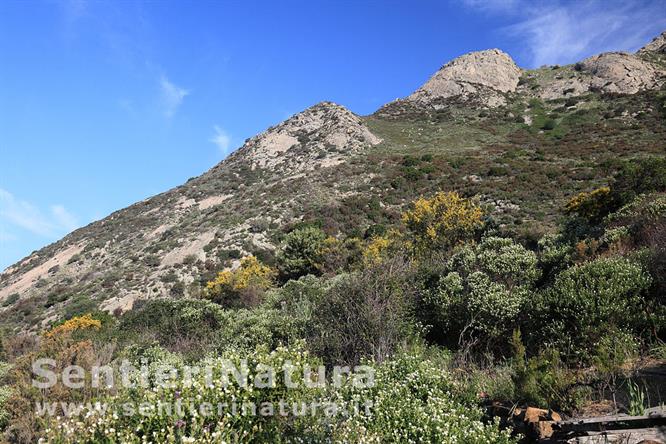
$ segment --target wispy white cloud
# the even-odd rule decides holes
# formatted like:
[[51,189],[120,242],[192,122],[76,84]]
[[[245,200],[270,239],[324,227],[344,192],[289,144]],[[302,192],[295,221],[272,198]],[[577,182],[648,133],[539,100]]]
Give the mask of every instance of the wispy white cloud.
[[0,218],[9,223],[39,235],[48,236],[52,233],[52,226],[45,218],[39,209],[28,202],[17,199],[10,193],[6,190],[0,189]]
[[515,22],[504,28],[503,32],[512,37],[524,47],[531,66],[540,66],[546,64],[568,64],[597,53],[614,50],[635,51],[666,28],[666,9],[661,1],[628,2],[613,0],[589,0],[569,2],[557,1],[493,0],[488,3],[477,0],[463,0],[465,5],[483,12],[511,18]]
[[164,115],[168,118],[173,117],[182,103],[184,99],[190,92],[186,89],[177,86],[169,80],[166,76],[162,75],[160,79],[161,100],[162,102]]
[[217,145],[220,150],[223,154],[227,154],[230,147],[231,142],[231,138],[229,134],[219,126],[215,125],[214,127],[215,133],[213,137],[209,141]]
[[13,233],[6,231],[7,227],[11,226],[19,228],[43,237],[53,237],[73,230],[79,226],[77,219],[61,205],[52,205],[47,213],[43,212],[36,206],[26,201],[16,198],[12,193],[0,188],[0,222],[3,227],[3,240],[8,240],[17,238]]

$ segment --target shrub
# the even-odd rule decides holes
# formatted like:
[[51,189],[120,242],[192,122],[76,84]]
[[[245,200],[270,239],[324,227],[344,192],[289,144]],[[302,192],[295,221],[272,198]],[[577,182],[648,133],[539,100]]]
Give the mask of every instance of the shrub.
[[614,197],[620,205],[627,204],[640,194],[666,191],[666,158],[662,157],[652,157],[644,159],[636,160],[623,163],[617,172],[615,173],[611,187],[613,192]]
[[608,334],[619,329],[637,333],[646,327],[642,307],[644,291],[650,286],[651,278],[637,264],[622,258],[603,258],[570,268],[558,275],[553,285],[538,295],[533,301],[533,305],[530,309],[533,323],[529,331],[529,338],[532,344],[538,348],[546,346],[556,348],[568,362],[587,363],[599,340]]
[[309,317],[302,313],[293,313],[286,309],[271,309],[270,308],[241,309],[230,312],[225,312],[225,320],[214,335],[214,349],[220,353],[232,349],[249,351],[259,346],[264,346],[272,349],[279,346],[294,344],[304,337]]
[[562,235],[548,234],[539,239],[538,244],[538,249],[539,267],[543,272],[544,281],[549,282],[559,273],[570,266],[572,262],[573,248],[568,244]]
[[185,284],[180,281],[176,281],[172,286],[170,290],[170,294],[175,297],[177,298],[182,297],[185,295]]
[[556,121],[554,119],[550,118],[546,119],[541,127],[542,131],[543,130],[549,131],[554,129],[557,125]]
[[411,166],[407,166],[409,167],[403,167],[402,170],[404,176],[407,181],[411,182],[415,182],[421,179],[424,173],[419,169],[415,167]]
[[155,341],[170,350],[179,350],[186,355],[190,353],[194,355],[205,349],[214,341],[215,333],[228,321],[223,309],[215,303],[205,300],[186,299],[178,300],[167,300],[161,299],[142,302],[137,302],[134,309],[126,314],[121,318],[118,330],[120,338],[123,343],[151,343]]
[[566,204],[565,211],[569,214],[576,214],[590,223],[595,224],[600,222],[602,218],[606,216],[616,208],[616,204],[609,187],[601,187],[589,193],[585,192],[580,193],[575,196]]
[[4,334],[2,330],[0,330],[0,361],[3,361],[7,359],[7,353],[5,347],[5,345]]
[[239,267],[234,270],[226,270],[219,272],[215,279],[206,283],[206,296],[215,302],[227,307],[233,307],[241,305],[248,305],[256,304],[258,298],[266,290],[272,286],[276,272],[271,268],[258,261],[256,257],[252,256],[247,256],[242,259]]
[[472,401],[459,393],[456,384],[449,373],[444,371],[433,362],[417,354],[399,356],[377,367],[375,375],[376,386],[369,388],[361,388],[345,387],[342,391],[342,399],[372,401],[372,415],[364,415],[362,411],[352,415],[347,419],[334,425],[334,442],[385,442],[408,443],[412,442],[465,443],[509,443],[514,442],[508,430],[500,431],[497,424],[485,424],[481,421],[483,413]]
[[363,357],[371,356],[378,361],[382,361],[413,333],[412,311],[413,291],[413,284],[410,280],[411,273],[408,265],[400,258],[394,258],[359,273],[339,276],[332,281],[324,296],[320,298],[313,311],[308,341],[314,352],[323,357],[324,361],[332,365],[357,364]]
[[101,321],[93,318],[91,314],[86,314],[86,315],[74,317],[53,328],[45,334],[46,337],[51,338],[55,338],[70,334],[78,330],[94,329],[99,330],[101,327]]
[[278,269],[282,280],[295,279],[308,274],[320,274],[322,263],[322,249],[327,236],[320,228],[311,226],[294,230],[285,236],[277,256]]
[[[0,432],[3,431],[8,424],[11,417],[10,412],[6,409],[6,405],[9,400],[13,394],[13,392],[9,386],[0,385]],[[0,362],[0,366],[4,365],[4,363]]]
[[156,255],[152,254],[148,255],[146,255],[143,259],[144,263],[148,266],[153,268],[159,266],[161,262],[160,258]]
[[79,294],[69,299],[62,313],[62,317],[65,319],[69,319],[73,317],[88,313],[93,311],[97,309],[97,303],[88,296],[83,294]]
[[423,300],[425,304],[421,311],[424,321],[434,327],[429,336],[434,340],[452,345],[461,345],[465,342],[482,340],[483,344],[490,347],[502,342],[507,345],[508,333],[518,326],[519,317],[534,285],[540,276],[536,255],[510,239],[491,237],[484,239],[478,246],[467,245],[457,250],[447,263],[446,270],[436,285],[426,289]]
[[325,274],[334,275],[338,273],[349,271],[354,268],[361,262],[362,251],[363,245],[361,240],[356,237],[350,237],[341,241],[336,238],[329,236],[324,242],[321,251],[322,263],[321,268],[321,272]]
[[400,233],[393,230],[390,231],[381,236],[375,236],[369,240],[362,253],[364,266],[368,266],[377,265],[392,255],[394,255],[400,246]]
[[[297,383],[297,388],[288,387],[281,376],[273,377],[274,385],[266,389],[248,389],[235,382],[226,384],[222,373],[230,361],[238,367],[243,360],[251,372],[249,381],[253,381],[256,373],[263,372],[262,367],[280,369],[291,366],[316,368],[318,362],[301,349],[279,348],[269,353],[264,347],[251,352],[228,350],[219,356],[201,361],[199,365],[215,369],[215,376],[209,384],[204,374],[194,375],[191,383],[184,378],[176,378],[173,385],[160,385],[152,383],[147,387],[124,389],[116,396],[106,399],[118,406],[132,405],[135,409],[133,415],[118,415],[110,410],[103,411],[92,406],[83,408],[80,414],[62,421],[64,428],[52,423],[46,436],[48,442],[79,443],[114,442],[141,443],[149,440],[153,442],[197,442],[201,443],[220,442],[289,442],[300,435],[306,438],[317,431],[316,421],[309,416],[290,416],[288,421],[276,411],[274,416],[269,417],[259,414],[262,404],[269,401],[277,406],[282,399],[291,411],[292,403],[311,402],[316,400],[322,389],[308,387],[304,382],[302,371],[292,373],[291,380]],[[179,399],[182,406],[182,415],[176,416],[165,410],[152,409],[145,414],[140,413],[140,403],[145,402],[155,405],[157,400],[173,401]],[[204,401],[211,404],[210,416],[199,414],[200,406]],[[256,405],[256,414],[241,414],[243,405]],[[231,414],[232,404],[238,405],[238,414]],[[221,412],[217,406],[226,406]]]
[[463,198],[455,192],[439,192],[429,199],[421,197],[412,203],[411,208],[402,214],[402,221],[410,232],[417,250],[422,251],[439,248],[449,248],[470,237],[478,229],[483,225],[481,219],[482,213],[481,208],[469,200]]
[[387,229],[386,225],[382,224],[373,224],[368,227],[365,231],[364,235],[364,239],[370,239],[374,237],[381,236],[382,236],[387,233]]
[[560,411],[572,411],[580,407],[585,397],[590,395],[587,389],[580,389],[575,386],[576,379],[575,374],[564,365],[557,350],[551,349],[543,349],[535,356],[528,358],[526,354],[526,350],[522,342],[519,330],[515,330],[512,337],[513,358],[511,362],[513,370],[513,379],[515,390],[514,401],[543,408],[556,409]]
[[229,259],[239,259],[241,258],[241,254],[240,250],[236,249],[232,249],[228,250],[227,249],[223,249],[218,252],[218,257],[221,261],[225,261]]
[[192,254],[185,256],[182,261],[182,264],[187,265],[191,265],[197,262],[198,258],[196,255]]
[[[98,340],[97,336],[107,320],[100,314],[91,314],[67,320],[44,334],[39,340],[27,335],[15,338],[12,345],[12,366],[10,376],[12,395],[7,398],[5,389],[0,387],[0,417],[3,410],[11,416],[5,431],[4,437],[7,442],[37,442],[44,429],[44,417],[34,410],[36,403],[61,402],[65,404],[88,402],[104,389],[93,389],[90,384],[75,390],[65,386],[60,378],[47,390],[38,390],[33,384],[35,377],[31,365],[39,358],[51,358],[54,362],[53,372],[60,375],[69,365],[77,365],[89,370],[93,366],[105,366],[111,361],[115,347],[108,339]],[[4,378],[0,374],[0,386]]]
[[8,296],[2,304],[3,307],[7,307],[14,304],[14,303],[18,301],[20,297],[18,293],[13,293]]
[[411,167],[415,166],[419,164],[419,159],[415,157],[407,155],[403,157],[402,165],[405,167]]

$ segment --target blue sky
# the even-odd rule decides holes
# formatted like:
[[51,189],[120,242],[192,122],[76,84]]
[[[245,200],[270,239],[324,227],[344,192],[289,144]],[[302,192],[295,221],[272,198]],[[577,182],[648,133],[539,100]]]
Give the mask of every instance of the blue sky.
[[333,100],[360,114],[371,113],[384,103],[412,92],[445,62],[468,51],[498,47],[510,53],[521,67],[570,63],[604,50],[635,50],[666,28],[666,0],[614,1],[439,0],[237,1],[30,1],[5,0],[0,3],[0,270],[72,230],[139,200],[174,187],[214,166],[248,137],[319,101]]

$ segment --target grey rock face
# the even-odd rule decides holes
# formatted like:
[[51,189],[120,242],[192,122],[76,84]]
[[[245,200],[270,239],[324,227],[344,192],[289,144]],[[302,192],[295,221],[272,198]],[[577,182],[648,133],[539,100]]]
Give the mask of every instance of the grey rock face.
[[504,101],[502,93],[515,91],[522,71],[508,54],[498,49],[487,50],[469,53],[455,59],[445,65],[436,73],[420,88],[407,98],[425,104],[430,103],[437,99],[459,96],[465,97],[472,96],[481,96],[485,105],[493,107],[502,105]]

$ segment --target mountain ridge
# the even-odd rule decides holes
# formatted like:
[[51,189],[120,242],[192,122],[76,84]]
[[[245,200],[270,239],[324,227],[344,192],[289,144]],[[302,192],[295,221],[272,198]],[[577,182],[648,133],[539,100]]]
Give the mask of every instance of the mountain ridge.
[[[508,54],[496,49],[468,53],[447,63],[411,95],[385,105],[371,115],[362,117],[333,102],[320,102],[253,137],[222,162],[184,184],[129,206],[75,231],[10,266],[0,274],[0,318],[15,328],[37,328],[74,312],[95,309],[128,311],[139,298],[197,296],[202,281],[217,269],[236,266],[240,257],[247,254],[272,255],[284,228],[297,221],[318,217],[324,219],[330,234],[338,235],[356,225],[364,227],[393,220],[406,199],[430,191],[434,186],[465,187],[479,191],[485,203],[503,210],[509,219],[522,210],[530,221],[539,214],[505,188],[501,171],[509,164],[498,153],[507,147],[529,151],[537,163],[551,154],[539,153],[538,144],[577,148],[593,159],[600,139],[619,151],[625,145],[615,135],[618,127],[641,126],[635,152],[650,152],[661,147],[665,137],[652,120],[642,121],[640,115],[657,116],[654,104],[666,80],[663,34],[634,54],[606,52],[572,65],[526,70],[519,68]],[[594,124],[585,120],[591,115],[601,120],[601,113],[617,113],[605,120],[601,138],[593,139],[594,133],[582,134],[579,129]],[[404,157],[432,153],[437,157],[429,167],[408,165]],[[577,171],[589,171],[593,180],[602,180],[594,173],[562,154],[561,163]],[[475,163],[456,168],[450,165],[470,156],[479,156]],[[363,204],[363,217],[349,216],[348,206]],[[560,122],[558,128],[547,129],[548,119]],[[498,170],[483,179],[480,174],[488,168]],[[489,166],[484,163],[489,155],[496,163]],[[527,160],[517,168],[533,168]],[[557,130],[570,131],[557,139]],[[420,176],[410,190],[413,175]],[[548,209],[547,218],[556,217]]]

